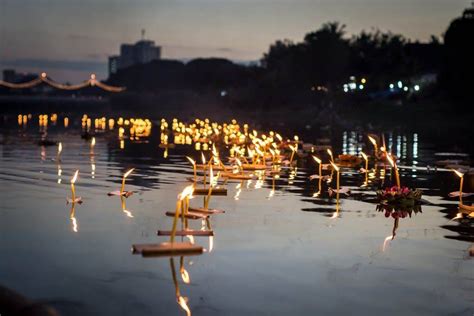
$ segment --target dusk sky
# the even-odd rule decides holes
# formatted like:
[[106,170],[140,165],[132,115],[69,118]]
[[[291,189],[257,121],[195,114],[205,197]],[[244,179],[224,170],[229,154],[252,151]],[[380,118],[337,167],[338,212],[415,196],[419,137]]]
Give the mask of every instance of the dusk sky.
[[13,68],[23,71],[39,72],[44,70],[57,80],[74,82],[86,79],[91,72],[97,73],[100,79],[107,76],[107,56],[117,54],[121,43],[138,41],[142,27],[146,30],[146,38],[154,41],[163,47],[163,57],[182,59],[215,56],[247,61],[258,60],[274,40],[287,38],[296,41],[301,41],[305,33],[320,27],[323,22],[338,21],[346,24],[349,35],[374,27],[402,34],[413,40],[427,41],[431,34],[441,36],[452,19],[460,15],[471,2],[463,0],[260,0],[95,0],[0,0],[0,69]]

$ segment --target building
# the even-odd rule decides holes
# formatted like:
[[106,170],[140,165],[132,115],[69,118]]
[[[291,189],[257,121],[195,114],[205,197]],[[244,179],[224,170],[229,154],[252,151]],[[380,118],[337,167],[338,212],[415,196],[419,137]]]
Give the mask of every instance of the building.
[[159,60],[161,57],[161,47],[155,45],[154,41],[142,39],[134,44],[122,44],[120,48],[120,56],[109,56],[108,63],[109,75],[116,73],[119,69],[129,67],[134,65],[139,64],[147,63],[154,60]]

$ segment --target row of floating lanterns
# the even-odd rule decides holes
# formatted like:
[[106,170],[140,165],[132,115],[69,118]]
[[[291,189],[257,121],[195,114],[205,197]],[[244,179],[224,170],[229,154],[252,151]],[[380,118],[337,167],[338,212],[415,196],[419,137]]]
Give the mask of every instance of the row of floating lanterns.
[[[192,183],[178,195],[175,210],[164,213],[173,218],[171,230],[158,230],[158,236],[170,236],[167,242],[148,244],[137,244],[132,246],[133,252],[145,256],[180,256],[182,262],[185,255],[201,255],[205,249],[194,242],[194,237],[209,237],[209,251],[212,250],[214,232],[211,227],[210,217],[225,212],[210,208],[211,197],[216,195],[227,196],[227,189],[218,185],[220,178],[225,186],[230,181],[241,181],[236,188],[241,188],[244,181],[258,180],[262,184],[266,176],[272,178],[272,187],[271,194],[275,192],[275,180],[280,179],[284,171],[288,170],[289,181],[295,178],[297,170],[296,160],[303,155],[311,155],[318,166],[318,174],[310,176],[310,180],[319,179],[318,190],[313,196],[319,198],[322,193],[322,181],[332,183],[335,172],[336,188],[328,188],[329,196],[336,195],[336,210],[331,217],[339,218],[340,194],[350,194],[349,190],[340,186],[340,176],[343,168],[361,166],[365,166],[359,170],[366,175],[362,187],[368,187],[370,182],[375,181],[377,168],[380,167],[380,180],[385,180],[385,170],[388,165],[393,175],[396,185],[377,192],[377,201],[383,210],[394,218],[393,233],[384,240],[383,251],[388,242],[395,237],[400,218],[416,213],[421,203],[421,191],[402,187],[396,157],[387,152],[383,136],[381,147],[375,135],[369,135],[368,140],[374,147],[372,156],[362,152],[360,157],[353,155],[339,155],[336,160],[330,148],[303,143],[297,135],[290,140],[273,131],[266,133],[260,133],[255,130],[250,130],[247,124],[242,126],[235,120],[224,124],[198,119],[190,123],[186,123],[173,119],[170,125],[164,118],[160,125],[160,147],[166,150],[180,144],[194,145],[195,149],[201,153],[201,163],[191,157],[186,157],[193,169],[193,176],[189,179]],[[75,185],[79,173],[78,169],[71,180],[71,197],[67,201],[72,204],[71,217],[73,229],[77,231],[77,222],[74,216],[74,206],[83,202],[81,197],[76,196]],[[125,180],[134,170],[130,169],[123,176],[120,191],[109,192],[111,196],[121,196],[122,208],[126,213],[125,200],[133,193],[125,190]],[[136,125],[151,129],[150,120],[134,119],[127,120],[118,118],[115,122],[120,128]],[[449,196],[459,196],[459,214],[454,218],[461,218],[464,210],[469,210],[472,206],[465,205],[461,199],[468,194],[462,192],[463,174],[457,170],[452,170],[461,178],[459,193]],[[191,207],[190,200],[197,195],[203,195],[203,207]],[[186,300],[180,294],[177,300],[181,307],[190,315],[190,310]],[[82,127],[88,131],[92,121],[86,114],[82,119]],[[192,229],[190,225],[191,220],[200,220],[203,224],[199,230]],[[218,148],[227,150],[228,163],[223,162]],[[322,155],[316,155],[317,151],[327,155],[330,161],[323,163]],[[190,242],[176,241],[177,236],[189,238]],[[59,142],[57,160],[59,161],[63,145]],[[210,157],[206,159],[205,151],[210,151]],[[94,136],[91,141],[91,149],[95,144]],[[369,169],[369,162],[373,163],[374,169]],[[324,175],[323,171],[330,171],[331,175]],[[174,270],[174,262],[171,257],[170,263]],[[474,209],[466,214],[472,217]],[[100,118],[99,122],[105,122],[107,118]],[[123,137],[123,132],[119,130],[119,137]],[[173,143],[168,141],[171,135]],[[408,205],[407,210],[402,209]]]

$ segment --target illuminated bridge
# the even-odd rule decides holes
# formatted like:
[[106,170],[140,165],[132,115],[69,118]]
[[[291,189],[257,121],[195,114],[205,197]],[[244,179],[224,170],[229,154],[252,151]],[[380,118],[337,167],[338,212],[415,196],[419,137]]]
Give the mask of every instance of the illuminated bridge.
[[86,80],[81,83],[72,85],[58,83],[50,79],[44,71],[38,78],[32,80],[27,82],[21,83],[13,83],[0,80],[0,87],[2,86],[13,89],[25,89],[32,88],[41,84],[44,83],[54,88],[61,90],[68,90],[70,91],[82,89],[88,87],[97,87],[103,90],[116,93],[124,91],[127,88],[123,87],[117,87],[108,85],[101,82],[97,80],[95,74],[91,74],[90,79]]

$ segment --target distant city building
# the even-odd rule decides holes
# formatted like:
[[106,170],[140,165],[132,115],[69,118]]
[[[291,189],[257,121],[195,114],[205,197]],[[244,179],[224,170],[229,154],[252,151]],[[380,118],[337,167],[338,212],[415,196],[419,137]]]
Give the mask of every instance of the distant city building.
[[3,80],[7,82],[14,83],[20,83],[30,81],[34,79],[38,78],[38,74],[32,73],[18,73],[13,69],[6,69],[4,70],[3,71]]
[[142,30],[142,39],[134,44],[122,44],[120,48],[120,56],[110,56],[108,60],[109,75],[116,73],[120,69],[132,66],[133,65],[147,63],[161,58],[161,46],[156,46],[154,41],[148,40],[143,39],[144,35],[144,30]]

